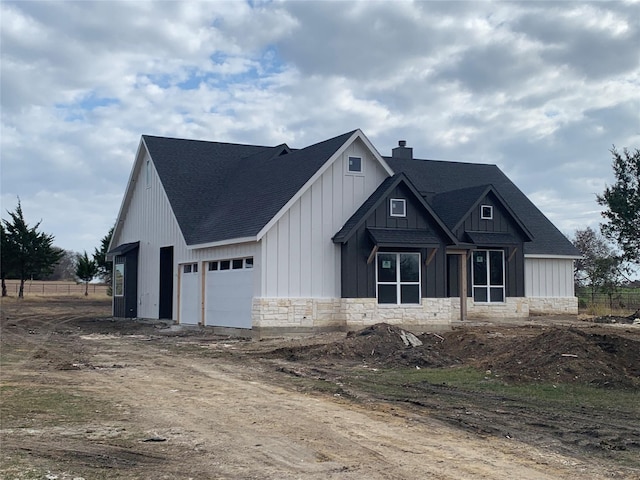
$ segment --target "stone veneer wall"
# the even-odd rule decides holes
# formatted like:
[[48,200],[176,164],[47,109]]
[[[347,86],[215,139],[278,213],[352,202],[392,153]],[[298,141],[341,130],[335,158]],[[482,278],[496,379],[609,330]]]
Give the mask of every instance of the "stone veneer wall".
[[[467,300],[467,319],[502,318],[528,318],[530,311],[528,298],[524,297],[508,297],[505,303],[475,303],[470,296]],[[456,321],[460,319],[460,299],[458,297],[448,299],[452,302],[452,320]]]
[[379,305],[375,298],[320,299],[316,298],[254,298],[252,310],[253,326],[266,329],[271,328],[299,329],[297,328],[324,329],[358,328],[382,322],[409,326],[414,325],[436,325],[449,324],[451,320],[451,298],[424,298],[421,305],[400,307],[396,305]]
[[440,325],[449,324],[451,320],[451,301],[447,298],[423,298],[420,305],[403,306],[393,305],[379,305],[376,298],[349,298],[342,299],[341,314],[347,327],[352,328],[360,328],[382,322],[392,324],[407,326]]
[[[421,305],[404,306],[378,305],[376,298],[347,298],[343,299],[321,298],[254,298],[252,312],[254,328],[271,329],[331,329],[338,330],[343,329],[360,328],[382,322],[399,325],[410,326],[445,325],[460,319],[460,302],[457,298],[423,298]],[[578,314],[578,302],[576,297],[509,297],[505,303],[475,303],[471,297],[467,299],[468,319],[499,318],[526,318],[531,314]]]
[[527,299],[529,302],[529,310],[531,314],[542,315],[563,314],[578,315],[578,297],[530,297]]
[[338,314],[340,309],[342,299],[304,298],[254,298],[252,308],[253,327],[270,328],[339,328],[344,327],[344,322]]

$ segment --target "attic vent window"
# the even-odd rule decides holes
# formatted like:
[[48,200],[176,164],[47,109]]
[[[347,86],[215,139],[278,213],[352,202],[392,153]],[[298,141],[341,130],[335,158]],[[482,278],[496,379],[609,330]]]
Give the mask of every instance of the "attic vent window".
[[395,217],[406,217],[406,200],[402,199],[390,199],[390,216]]
[[482,205],[481,208],[481,219],[485,220],[489,220],[493,219],[493,207],[489,205]]
[[348,158],[348,173],[362,173],[362,157],[350,156]]

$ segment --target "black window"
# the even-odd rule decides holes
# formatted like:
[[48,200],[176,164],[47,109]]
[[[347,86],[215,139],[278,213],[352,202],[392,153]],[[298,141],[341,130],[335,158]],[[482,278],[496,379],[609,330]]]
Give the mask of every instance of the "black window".
[[420,304],[420,254],[416,253],[379,253],[377,256],[377,287],[378,303],[383,304]]

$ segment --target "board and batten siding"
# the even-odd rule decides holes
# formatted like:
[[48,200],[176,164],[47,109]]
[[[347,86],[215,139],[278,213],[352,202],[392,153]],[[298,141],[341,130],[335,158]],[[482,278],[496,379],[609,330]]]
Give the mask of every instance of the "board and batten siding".
[[[180,264],[196,262],[200,264],[199,272],[205,272],[204,261],[254,256],[258,253],[256,242],[252,242],[201,249],[188,249],[166,194],[148,153],[143,147],[142,157],[133,174],[133,191],[126,211],[127,215],[117,237],[112,244],[116,246],[125,243],[139,241],[138,280],[138,318],[158,318],[159,306],[160,247],[174,246],[173,285],[174,298],[173,305],[173,319],[178,319],[178,276]],[[255,282],[253,290],[258,291],[258,286]],[[145,170],[149,159],[149,173]]]
[[[323,173],[270,229],[262,238],[261,287],[260,297],[305,298],[341,298],[340,246],[333,243],[331,239],[388,175],[385,170],[361,140],[356,139]],[[363,174],[348,174],[347,167],[349,155],[362,157]]]
[[559,258],[533,258],[525,256],[525,297],[571,297],[575,296],[574,289],[574,278],[573,259]]

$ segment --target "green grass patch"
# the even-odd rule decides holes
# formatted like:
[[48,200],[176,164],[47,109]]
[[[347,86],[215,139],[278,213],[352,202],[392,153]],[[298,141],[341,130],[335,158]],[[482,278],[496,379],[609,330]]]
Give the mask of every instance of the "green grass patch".
[[97,410],[104,413],[109,411],[108,407],[102,402],[98,402],[91,398],[78,393],[72,393],[47,387],[3,386],[0,389],[0,417],[2,428],[17,428],[49,426],[82,423],[94,418]]
[[458,368],[419,369],[381,369],[377,371],[367,370],[349,376],[348,383],[357,388],[395,400],[419,398],[430,387],[449,387],[468,392],[479,392],[503,396],[513,400],[537,403],[554,404],[567,408],[580,407],[623,410],[640,415],[640,391],[607,389],[587,385],[573,384],[555,384],[543,383],[509,384],[497,377],[480,370],[468,367]]

